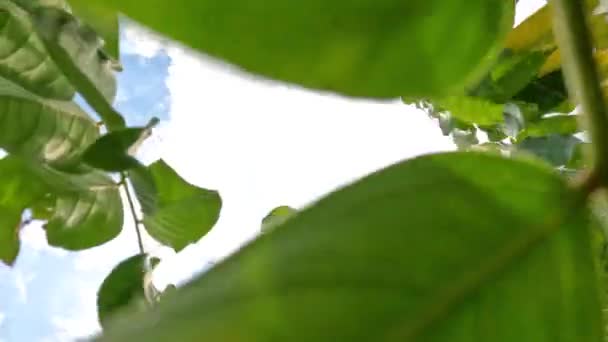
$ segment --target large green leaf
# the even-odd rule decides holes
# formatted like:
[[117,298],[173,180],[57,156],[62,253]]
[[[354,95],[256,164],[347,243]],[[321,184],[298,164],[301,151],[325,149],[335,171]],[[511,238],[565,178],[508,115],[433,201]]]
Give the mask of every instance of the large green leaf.
[[[218,220],[222,204],[221,199],[218,192],[201,188],[193,185],[184,180],[167,164],[162,159],[149,166],[148,170],[155,186],[149,186],[150,182],[133,182],[138,198],[143,199],[142,203],[153,203],[154,208],[143,206],[144,216],[143,222],[148,233],[158,241],[173,248],[178,251],[202,238],[215,224]],[[146,199],[150,197],[155,198],[151,201]],[[139,173],[145,175],[145,171]]]
[[58,194],[52,216],[45,226],[48,244],[71,250],[80,250],[95,247],[113,239],[120,233],[123,223],[123,207],[117,184],[107,174],[97,171],[91,171],[81,174],[65,174],[47,169],[42,178],[56,189]]
[[102,326],[106,327],[108,321],[113,315],[130,307],[143,308],[147,308],[144,295],[144,278],[146,271],[147,254],[138,254],[127,259],[118,264],[104,280],[97,294],[97,309],[99,321]]
[[11,153],[18,154],[34,160],[59,166],[65,166],[74,164],[84,149],[94,142],[99,134],[94,122],[89,118],[85,112],[72,102],[45,99],[31,93],[6,79],[0,78],[0,147]]
[[152,28],[194,48],[237,65],[249,71],[279,80],[296,83],[311,88],[334,91],[353,96],[390,98],[404,95],[413,96],[440,96],[463,92],[466,84],[477,79],[492,60],[513,22],[513,1],[495,0],[472,0],[465,2],[454,0],[405,1],[401,0],[360,0],[350,1],[301,0],[288,2],[277,0],[149,0],[144,7],[140,0],[72,0],[76,5],[101,6],[118,11]]
[[0,260],[7,264],[12,265],[17,257],[19,250],[20,243],[19,238],[19,232],[22,222],[22,215],[25,209],[43,196],[46,190],[45,185],[41,182],[25,168],[23,162],[17,158],[9,156],[0,160]]
[[41,96],[62,100],[70,100],[74,94],[74,89],[65,77],[49,57],[40,38],[36,34],[28,13],[7,0],[0,0],[0,25],[2,29],[0,33],[0,76],[12,80],[28,90]]
[[[109,176],[99,171],[83,169],[81,173],[66,173],[55,169],[47,165],[34,162],[26,158],[19,158],[12,155],[2,160],[4,164],[0,163],[0,174],[3,180],[0,184],[0,210],[6,209],[7,218],[14,217],[18,211],[19,220],[25,208],[38,208],[34,218],[47,220],[45,227],[47,240],[50,245],[72,250],[80,250],[98,246],[116,237],[121,232],[123,221],[123,209],[118,186]],[[41,206],[44,210],[43,215],[39,214]],[[13,215],[8,216],[8,209]]]
[[12,155],[0,161],[0,212],[2,212],[2,221],[0,227],[0,259],[10,263],[17,256],[19,244],[17,230],[20,226],[22,213],[26,208],[35,208],[34,218],[46,220],[45,228],[48,242],[51,245],[72,250],[80,250],[100,245],[116,237],[121,230],[123,221],[123,209],[117,185],[106,174],[92,170],[81,173],[66,173],[45,165]]
[[603,335],[598,284],[583,197],[569,188],[559,176],[535,163],[505,159],[492,155],[472,153],[452,153],[418,158],[387,168],[328,196],[261,237],[183,288],[168,301],[160,304],[156,313],[123,319],[105,335],[105,341],[392,341],[480,341],[510,342],[601,341]]
[[110,130],[124,128],[125,124],[124,118],[111,106],[116,92],[116,82],[114,72],[115,67],[113,61],[106,55],[102,53],[103,41],[96,32],[88,26],[82,24],[72,15],[65,11],[53,7],[49,8],[38,8],[33,16],[36,29],[52,59],[60,66],[62,71],[87,102],[99,115]]

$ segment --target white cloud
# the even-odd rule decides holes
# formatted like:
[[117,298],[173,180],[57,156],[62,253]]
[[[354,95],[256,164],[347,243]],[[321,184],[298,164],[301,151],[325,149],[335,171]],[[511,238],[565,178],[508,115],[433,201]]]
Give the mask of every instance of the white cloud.
[[170,121],[158,131],[158,151],[147,150],[148,159],[164,158],[187,180],[199,186],[219,190],[223,198],[223,210],[219,223],[201,242],[186,249],[176,257],[162,264],[156,275],[160,278],[173,277],[184,280],[207,262],[220,259],[258,233],[261,219],[272,207],[283,204],[299,207],[346,183],[397,161],[424,153],[453,149],[453,145],[448,138],[442,136],[436,124],[419,111],[396,101],[383,103],[345,98],[330,94],[322,94],[273,82],[256,80],[233,69],[174,47],[168,50],[172,61],[167,82],[171,95]]
[[92,336],[100,330],[96,322],[93,325],[90,320],[83,319],[78,317],[74,318],[71,318],[56,316],[51,318],[51,320],[56,329],[56,334],[48,340],[55,341],[64,341],[66,342],[71,341]]
[[27,271],[15,269],[14,272],[14,283],[19,299],[23,304],[27,303],[28,297],[28,293],[27,288],[29,283],[34,279],[35,275],[31,271]]
[[121,21],[121,53],[130,54],[135,54],[145,58],[151,58],[164,51],[168,44],[167,40],[158,34],[135,22],[125,19]]
[[27,248],[34,252],[38,253],[43,252],[51,253],[58,256],[64,256],[70,253],[65,250],[58,248],[53,247],[48,245],[45,232],[42,226],[43,223],[39,221],[35,221],[25,226],[20,232],[20,236],[22,245],[22,248]]

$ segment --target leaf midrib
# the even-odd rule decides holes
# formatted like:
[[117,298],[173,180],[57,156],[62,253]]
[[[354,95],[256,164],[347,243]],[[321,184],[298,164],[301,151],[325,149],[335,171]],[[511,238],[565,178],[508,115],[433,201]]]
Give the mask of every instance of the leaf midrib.
[[[563,223],[568,221],[572,213],[578,210],[567,210],[563,208],[558,208],[550,215],[544,224],[537,229],[533,227],[523,230],[522,234],[515,239],[511,239],[508,243],[491,258],[483,259],[488,262],[481,262],[479,267],[473,272],[468,273],[459,279],[449,284],[443,291],[439,291],[432,297],[436,299],[425,306],[423,310],[416,315],[414,320],[409,322],[398,321],[394,329],[388,332],[385,341],[415,340],[426,332],[438,321],[443,319],[464,302],[466,298],[477,293],[479,289],[505,271],[518,260],[522,259],[532,251],[535,247],[544,243],[557,232]],[[581,205],[577,202],[571,203],[572,208]],[[569,215],[561,215],[565,211]]]

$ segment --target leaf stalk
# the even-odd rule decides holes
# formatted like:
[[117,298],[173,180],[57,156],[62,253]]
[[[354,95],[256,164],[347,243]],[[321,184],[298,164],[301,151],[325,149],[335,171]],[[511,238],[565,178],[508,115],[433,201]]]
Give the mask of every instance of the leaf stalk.
[[553,12],[554,33],[562,56],[562,66],[569,94],[581,108],[583,112],[584,126],[589,132],[592,142],[592,150],[589,156],[592,167],[591,172],[593,181],[581,186],[581,191],[592,192],[608,184],[608,114],[597,70],[597,66],[593,57],[593,46],[590,31],[586,19],[585,2],[580,0],[551,0],[550,4]]

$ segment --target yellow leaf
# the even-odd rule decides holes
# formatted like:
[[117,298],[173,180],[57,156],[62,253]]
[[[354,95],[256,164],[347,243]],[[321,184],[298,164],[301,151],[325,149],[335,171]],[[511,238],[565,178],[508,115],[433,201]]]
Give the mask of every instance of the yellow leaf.
[[544,6],[521,23],[510,32],[507,38],[505,47],[514,51],[531,50],[539,50],[550,49],[555,46],[552,31],[551,12],[549,6]]
[[[557,70],[561,68],[561,59],[559,50],[556,50],[547,58],[544,64],[541,68],[539,72],[538,76],[541,77],[552,72]],[[596,50],[594,54],[598,70],[603,77],[608,76],[608,49],[603,49],[601,50]]]

